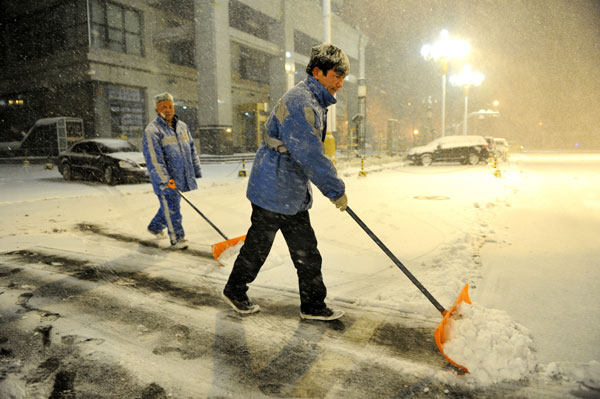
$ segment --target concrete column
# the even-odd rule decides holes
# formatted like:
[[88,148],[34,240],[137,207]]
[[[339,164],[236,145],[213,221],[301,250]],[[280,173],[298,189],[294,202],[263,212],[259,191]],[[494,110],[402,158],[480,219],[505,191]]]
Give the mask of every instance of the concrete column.
[[231,154],[233,150],[232,131],[232,109],[231,58],[229,32],[229,13],[228,0],[195,0],[195,39],[196,61],[198,73],[198,122],[200,137],[200,153],[217,154]]
[[272,57],[270,63],[270,81],[269,79],[270,90],[269,111],[273,108],[281,97],[292,86],[289,86],[289,77],[293,78],[293,71],[288,72],[288,69],[293,69],[293,31],[293,25],[290,20],[293,16],[291,13],[292,5],[290,1],[280,0],[279,4],[282,11],[280,23],[276,26],[271,27],[269,35],[270,41],[278,46],[281,50],[279,56]]
[[295,53],[294,38],[293,7],[292,2],[287,1],[283,1],[283,28],[284,32],[283,39],[284,41],[283,46],[285,54],[286,87],[286,91],[295,86],[295,66],[294,51]]
[[361,32],[359,34],[359,66],[358,89],[357,98],[358,96],[358,113],[361,117],[358,118],[357,134],[358,136],[360,153],[364,157],[366,148],[366,122],[367,118],[366,99],[367,94],[366,75],[366,70],[365,65],[366,59],[365,54],[368,38],[366,35]]
[[[324,33],[323,35],[325,43],[332,43],[331,26],[332,17],[331,13],[331,9],[330,0],[322,0],[323,16],[323,25]],[[337,131],[336,126],[336,105],[334,104],[328,107],[327,124],[327,134],[332,134]]]

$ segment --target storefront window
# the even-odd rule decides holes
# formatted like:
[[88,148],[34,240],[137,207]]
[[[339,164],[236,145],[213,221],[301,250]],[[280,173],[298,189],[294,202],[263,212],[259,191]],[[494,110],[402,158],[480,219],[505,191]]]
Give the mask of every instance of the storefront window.
[[110,121],[112,136],[135,136],[141,134],[144,128],[145,97],[143,89],[122,87],[104,87],[104,92],[108,103],[108,107],[110,114]]

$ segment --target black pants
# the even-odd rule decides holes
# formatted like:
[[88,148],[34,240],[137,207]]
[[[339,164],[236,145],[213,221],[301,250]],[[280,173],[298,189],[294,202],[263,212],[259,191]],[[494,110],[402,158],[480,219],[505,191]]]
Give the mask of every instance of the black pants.
[[260,269],[263,265],[271,249],[276,233],[280,229],[288,246],[292,261],[297,271],[302,312],[311,312],[325,308],[326,287],[323,282],[321,270],[322,259],[317,247],[317,241],[310,222],[308,211],[300,212],[294,215],[286,215],[272,212],[252,204],[251,226],[248,231],[245,241],[235,262],[224,291],[229,296],[242,301],[247,299],[248,284],[254,281]]

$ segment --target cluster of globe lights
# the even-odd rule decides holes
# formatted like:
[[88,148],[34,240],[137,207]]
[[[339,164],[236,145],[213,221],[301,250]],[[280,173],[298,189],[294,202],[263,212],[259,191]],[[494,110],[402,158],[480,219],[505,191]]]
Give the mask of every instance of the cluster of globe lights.
[[449,34],[447,30],[442,30],[440,36],[442,37],[431,45],[427,44],[422,47],[421,52],[422,56],[426,59],[432,59],[437,62],[439,60],[446,61],[452,58],[462,58],[467,55],[470,49],[469,43],[463,40],[449,38]]
[[[449,60],[453,58],[463,58],[470,52],[470,46],[468,42],[458,39],[451,39],[447,30],[441,30],[440,39],[436,41],[431,45],[426,43],[421,49],[421,55],[427,60],[440,61],[442,66],[442,113],[441,134],[445,136],[445,111],[446,81],[447,65]],[[483,74],[472,72],[469,65],[466,65],[462,73],[451,77],[451,83],[456,86],[463,86],[465,89],[465,111],[467,106],[468,87],[480,85],[484,78]],[[465,135],[466,133],[466,120],[465,122]]]

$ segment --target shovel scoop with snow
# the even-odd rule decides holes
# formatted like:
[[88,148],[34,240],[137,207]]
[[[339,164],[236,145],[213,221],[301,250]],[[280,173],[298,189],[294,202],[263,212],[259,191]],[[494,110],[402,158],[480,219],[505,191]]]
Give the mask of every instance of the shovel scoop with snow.
[[177,189],[175,183],[173,179],[171,179],[168,184],[169,188],[177,192],[201,217],[223,237],[225,241],[222,241],[212,245],[212,254],[214,259],[218,261],[223,252],[239,243],[245,241],[246,235],[241,236],[229,239],[225,234],[218,229],[216,225],[211,222],[195,205],[185,197],[181,191]]
[[395,256],[352,210],[349,206],[346,211],[389,257],[429,300],[444,317],[436,329],[434,335],[437,346],[441,353],[452,365],[465,372],[469,372],[467,368],[457,363],[446,355],[443,347],[448,338],[449,332],[449,321],[461,302],[471,303],[468,293],[468,284],[463,287],[459,294],[457,299],[450,310],[446,310]]

